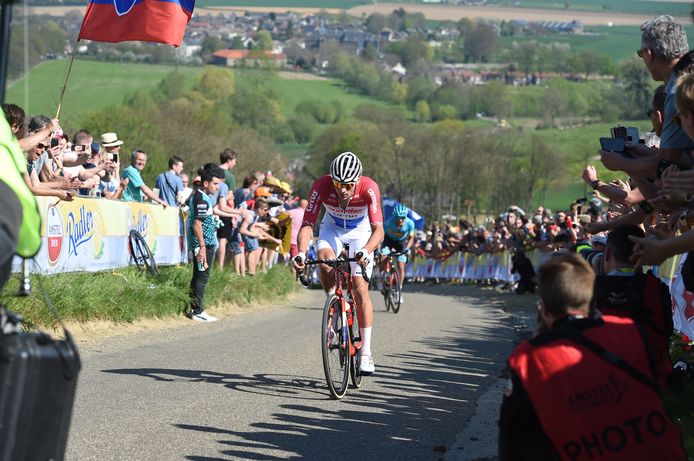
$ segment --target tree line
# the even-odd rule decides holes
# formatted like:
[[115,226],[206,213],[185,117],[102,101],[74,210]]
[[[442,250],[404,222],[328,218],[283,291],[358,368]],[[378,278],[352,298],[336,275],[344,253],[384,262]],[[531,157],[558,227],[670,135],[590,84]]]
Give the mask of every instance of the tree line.
[[507,84],[502,73],[499,79],[487,81],[484,85],[474,85],[451,78],[438,86],[430,76],[414,75],[405,79],[396,79],[390,73],[373,63],[339,52],[330,61],[330,73],[363,94],[398,104],[403,104],[409,109],[414,111],[417,122],[427,122],[454,119],[469,120],[481,113],[499,118],[528,117],[543,119],[547,126],[554,127],[558,119],[567,116],[605,121],[620,119],[643,118],[642,108],[646,108],[654,85],[645,69],[636,59],[630,59],[620,65],[617,76],[612,79],[603,79],[587,82],[573,82],[561,77],[555,77],[538,85],[516,86]]
[[382,193],[404,202],[429,219],[436,219],[448,211],[457,214],[463,213],[465,204],[473,204],[475,210],[480,211],[504,209],[510,202],[529,207],[535,197],[544,193],[554,184],[562,181],[565,173],[565,163],[560,154],[537,136],[525,136],[526,142],[518,143],[518,132],[496,128],[470,128],[459,120],[446,120],[430,124],[415,124],[407,120],[401,111],[370,105],[356,107],[353,117],[325,129],[310,146],[303,176],[294,185],[305,194],[313,181],[327,172],[330,162],[339,152],[352,151],[358,154],[364,165],[365,174],[373,178],[379,183]]

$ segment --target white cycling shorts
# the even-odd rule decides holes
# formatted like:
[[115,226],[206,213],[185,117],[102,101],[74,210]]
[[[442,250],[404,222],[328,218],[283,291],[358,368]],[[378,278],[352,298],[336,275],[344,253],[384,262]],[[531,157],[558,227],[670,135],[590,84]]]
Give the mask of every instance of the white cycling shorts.
[[[334,251],[335,255],[338,256],[342,253],[345,243],[349,245],[349,257],[353,257],[355,253],[364,247],[371,236],[371,229],[359,228],[348,230],[323,222],[321,224],[316,249],[319,250],[330,248]],[[356,262],[350,263],[352,276],[362,276],[362,271],[360,266]],[[372,272],[373,261],[372,260],[366,268],[368,277]]]

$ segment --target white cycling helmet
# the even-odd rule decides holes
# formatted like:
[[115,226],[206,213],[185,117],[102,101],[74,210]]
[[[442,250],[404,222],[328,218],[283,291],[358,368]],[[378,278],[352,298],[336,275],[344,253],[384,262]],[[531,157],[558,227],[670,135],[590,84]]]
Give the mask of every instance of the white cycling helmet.
[[362,175],[362,164],[356,155],[351,152],[344,152],[336,157],[331,164],[330,169],[330,174],[333,180],[343,183],[356,183]]

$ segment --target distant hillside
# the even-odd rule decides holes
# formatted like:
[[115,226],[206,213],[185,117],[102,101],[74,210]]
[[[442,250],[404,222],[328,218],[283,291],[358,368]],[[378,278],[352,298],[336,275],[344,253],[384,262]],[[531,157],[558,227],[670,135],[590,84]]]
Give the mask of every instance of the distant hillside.
[[[120,105],[125,94],[136,89],[154,89],[164,76],[174,70],[173,66],[137,64],[130,63],[124,64],[109,62],[75,60],[65,97],[61,118],[63,123],[73,126],[79,124],[85,113],[102,109],[109,106]],[[268,72],[267,78],[275,79],[274,85],[282,96],[283,102],[283,112],[288,116],[293,115],[294,107],[303,100],[339,101],[349,115],[357,105],[366,104],[388,105],[387,103],[349,92],[338,81],[331,79],[310,80],[281,78]],[[29,105],[25,108],[29,114],[55,114],[68,60],[57,60],[42,63],[31,72],[29,78]],[[19,79],[10,86],[7,93],[7,101],[25,107],[24,89],[24,79]],[[179,70],[185,75],[188,84],[192,85],[201,68],[179,66]]]

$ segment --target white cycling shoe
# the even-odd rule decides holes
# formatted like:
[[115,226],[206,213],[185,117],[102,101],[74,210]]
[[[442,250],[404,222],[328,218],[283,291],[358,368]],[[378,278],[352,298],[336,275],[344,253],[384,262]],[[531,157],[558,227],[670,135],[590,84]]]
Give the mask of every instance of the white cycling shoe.
[[360,358],[359,370],[360,374],[365,375],[369,375],[375,372],[375,365],[372,356],[368,355],[364,355],[362,354]]

